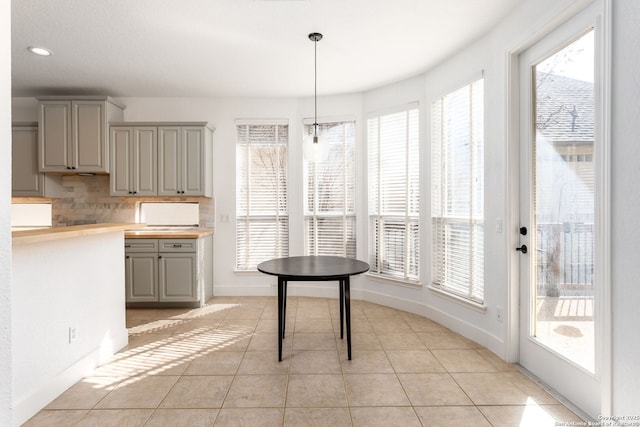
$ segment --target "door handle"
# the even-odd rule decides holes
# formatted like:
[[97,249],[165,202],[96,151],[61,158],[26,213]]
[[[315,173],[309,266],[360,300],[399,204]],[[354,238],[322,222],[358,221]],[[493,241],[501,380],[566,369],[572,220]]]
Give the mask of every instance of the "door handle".
[[516,250],[522,252],[524,254],[525,254],[529,251],[528,250],[527,246],[523,244],[521,247],[517,247]]

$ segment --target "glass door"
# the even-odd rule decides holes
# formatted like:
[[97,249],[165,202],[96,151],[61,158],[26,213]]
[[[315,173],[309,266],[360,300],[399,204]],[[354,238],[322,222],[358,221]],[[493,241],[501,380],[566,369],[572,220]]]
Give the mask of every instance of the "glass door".
[[521,139],[520,214],[521,225],[520,296],[520,364],[595,418],[600,411],[600,383],[596,357],[597,333],[596,266],[597,237],[596,232],[596,170],[597,118],[595,66],[595,31],[587,10],[531,47],[520,56]]

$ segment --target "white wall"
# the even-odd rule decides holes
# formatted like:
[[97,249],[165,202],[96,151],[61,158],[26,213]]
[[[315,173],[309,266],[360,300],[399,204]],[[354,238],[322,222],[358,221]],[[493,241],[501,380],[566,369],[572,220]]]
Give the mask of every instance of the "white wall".
[[[13,389],[13,422],[2,425],[20,425],[61,393],[125,346],[128,341],[125,318],[124,267],[123,261],[124,239],[122,231],[85,236],[38,243],[13,244],[12,277],[13,288],[12,297],[13,372],[12,377]],[[69,328],[76,328],[76,340],[69,342]]]
[[11,337],[12,326],[11,319],[11,246],[10,223],[11,163],[11,57],[10,33],[11,29],[10,15],[10,0],[0,0],[0,379],[0,425],[11,425],[11,382],[6,380],[12,376]]
[[637,0],[613,0],[613,28],[612,77],[613,87],[612,108],[613,114],[612,127],[612,192],[611,196],[612,226],[612,295],[613,319],[613,415],[640,415],[640,269],[637,257],[640,238],[640,187],[637,182],[640,178],[640,149],[638,149],[640,130],[640,86],[638,79],[640,72],[640,4]]

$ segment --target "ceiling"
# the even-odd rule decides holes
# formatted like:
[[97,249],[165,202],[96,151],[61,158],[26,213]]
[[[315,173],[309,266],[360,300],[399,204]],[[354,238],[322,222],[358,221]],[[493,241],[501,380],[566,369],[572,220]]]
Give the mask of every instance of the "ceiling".
[[[297,97],[313,95],[314,47],[307,34],[318,31],[325,35],[317,45],[318,95],[360,92],[416,75],[427,70],[488,31],[523,0],[109,0],[12,0],[12,96],[63,95],[108,95],[118,97],[201,97],[224,96]],[[26,49],[32,45],[45,46],[54,52],[51,57],[37,57]]]

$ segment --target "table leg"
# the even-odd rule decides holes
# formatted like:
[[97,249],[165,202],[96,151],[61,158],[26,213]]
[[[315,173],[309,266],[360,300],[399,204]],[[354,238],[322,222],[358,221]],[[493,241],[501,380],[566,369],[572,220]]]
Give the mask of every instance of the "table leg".
[[351,331],[350,308],[350,280],[348,275],[344,280],[344,298],[345,308],[347,337],[348,355],[348,360],[351,360]]
[[285,282],[282,278],[278,277],[278,358],[280,362],[282,359],[282,342],[284,331],[283,327],[285,314],[283,308],[283,302]]
[[285,337],[286,315],[287,296],[288,284],[286,280],[283,280],[284,284],[283,285],[283,295],[282,308],[283,312],[282,327],[282,339],[286,338]]
[[339,283],[339,293],[340,315],[340,338],[343,339],[344,319],[344,280],[340,278]]

